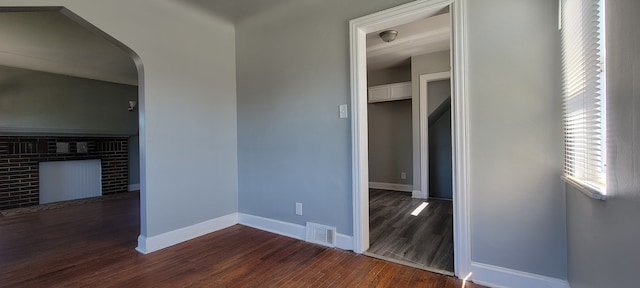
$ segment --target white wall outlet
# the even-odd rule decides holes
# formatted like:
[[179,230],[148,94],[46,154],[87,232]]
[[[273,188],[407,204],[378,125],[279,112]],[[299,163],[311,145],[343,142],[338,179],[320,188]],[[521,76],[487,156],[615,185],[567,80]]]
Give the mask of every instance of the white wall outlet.
[[406,179],[407,175],[406,176],[406,172],[401,172],[401,179]]
[[301,217],[302,213],[302,203],[296,202],[296,215],[300,215]]
[[340,118],[348,118],[348,106],[347,104],[343,104],[339,106],[340,116]]

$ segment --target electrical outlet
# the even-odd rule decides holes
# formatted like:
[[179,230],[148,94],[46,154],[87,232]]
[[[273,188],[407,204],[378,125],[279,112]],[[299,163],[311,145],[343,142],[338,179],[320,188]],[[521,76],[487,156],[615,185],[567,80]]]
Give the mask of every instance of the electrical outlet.
[[406,172],[401,172],[401,179],[406,179],[407,175],[406,176]]
[[300,215],[301,217],[302,213],[302,203],[296,202],[296,215]]

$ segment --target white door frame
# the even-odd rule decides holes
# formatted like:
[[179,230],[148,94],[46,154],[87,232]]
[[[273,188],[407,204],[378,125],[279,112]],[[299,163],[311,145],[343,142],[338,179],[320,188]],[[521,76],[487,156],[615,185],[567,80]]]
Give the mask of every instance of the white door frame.
[[350,36],[352,127],[352,161],[353,221],[354,252],[363,254],[369,247],[368,158],[366,50],[366,33],[375,31],[414,21],[425,17],[451,4],[453,32],[452,37],[453,89],[452,93],[453,161],[453,202],[454,224],[454,274],[461,278],[471,272],[471,260],[468,182],[468,155],[469,151],[467,139],[468,116],[467,81],[466,17],[465,10],[467,0],[420,0],[349,21]]
[[419,120],[420,142],[420,176],[421,180],[420,185],[421,185],[420,194],[418,198],[427,199],[429,198],[429,158],[428,118],[428,91],[427,87],[429,82],[443,80],[451,79],[451,71],[437,73],[425,74],[419,76]]

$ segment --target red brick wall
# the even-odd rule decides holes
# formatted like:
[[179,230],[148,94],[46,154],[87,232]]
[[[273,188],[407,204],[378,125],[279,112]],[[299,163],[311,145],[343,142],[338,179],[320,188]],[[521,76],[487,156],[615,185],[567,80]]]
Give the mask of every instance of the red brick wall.
[[[0,136],[0,210],[37,205],[39,204],[39,176],[38,172],[39,162],[51,161],[97,159],[102,159],[102,189],[103,195],[119,193],[128,191],[128,137],[60,137],[38,136]],[[60,154],[56,153],[56,142],[69,142],[69,153]],[[78,153],[76,149],[76,142],[87,142],[88,153]]]

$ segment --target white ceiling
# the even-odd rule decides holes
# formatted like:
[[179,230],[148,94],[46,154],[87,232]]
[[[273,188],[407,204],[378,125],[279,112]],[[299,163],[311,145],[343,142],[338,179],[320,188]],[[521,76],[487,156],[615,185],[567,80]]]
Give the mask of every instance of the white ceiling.
[[[367,34],[367,65],[368,70],[377,70],[395,67],[410,65],[410,57],[434,52],[443,51],[450,49],[450,35],[451,29],[449,13],[444,13],[398,26]],[[382,41],[378,34],[385,30],[395,30],[399,32],[396,40],[389,42]]]
[[86,29],[59,12],[55,11],[45,12],[0,12],[0,65],[99,80],[132,85],[138,85],[136,65],[126,52],[103,38]]

